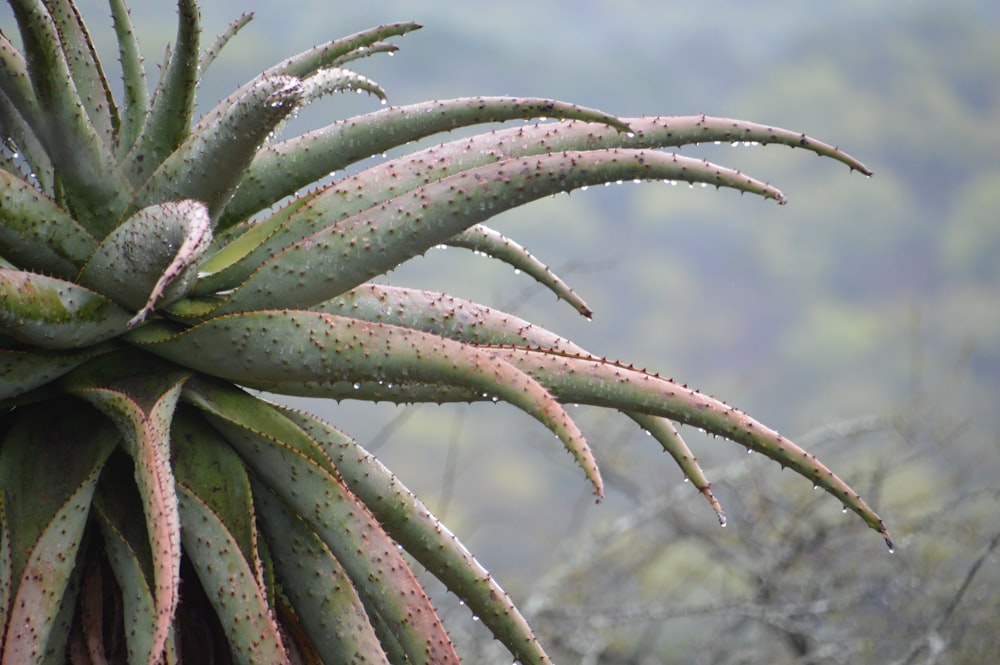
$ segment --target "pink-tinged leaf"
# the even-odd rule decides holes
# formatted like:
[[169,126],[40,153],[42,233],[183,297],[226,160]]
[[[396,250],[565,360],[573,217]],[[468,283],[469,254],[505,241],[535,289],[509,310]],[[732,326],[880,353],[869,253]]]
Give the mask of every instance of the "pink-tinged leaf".
[[273,307],[310,307],[349,290],[473,226],[500,213],[549,195],[591,185],[622,180],[674,180],[705,183],[752,193],[782,202],[784,196],[777,189],[730,169],[699,160],[654,150],[612,150],[565,152],[510,159],[465,171],[395,195],[389,187],[388,198],[355,206],[356,190],[351,183],[335,183],[295,213],[260,246],[229,268],[233,271],[254,271],[217,310],[219,314]]
[[252,312],[217,317],[190,329],[178,330],[168,324],[152,323],[131,332],[128,340],[159,356],[241,384],[266,389],[274,383],[381,380],[387,383],[412,381],[465,387],[504,400],[539,420],[560,438],[594,485],[597,496],[604,494],[600,475],[587,442],[566,411],[541,385],[490,351],[419,331],[315,312],[285,310]]
[[152,652],[157,659],[164,650],[179,598],[179,573],[181,557],[180,522],[174,478],[170,462],[170,424],[181,388],[192,374],[188,371],[134,351],[122,351],[95,360],[75,370],[63,379],[64,390],[94,405],[114,422],[123,435],[126,449],[134,461],[136,482],[140,492],[153,557],[156,622]]
[[870,527],[882,535],[891,549],[892,540],[881,519],[853,489],[814,456],[779,434],[732,407],[673,381],[645,371],[591,356],[580,356],[513,347],[494,349],[497,353],[533,376],[562,401],[607,407],[659,416],[706,431],[743,445],[768,457],[808,479],[834,496],[847,508],[859,515]]
[[140,210],[120,225],[102,241],[77,278],[80,284],[92,288],[126,306],[139,312],[128,321],[128,328],[137,325],[158,305],[169,303],[187,295],[195,282],[197,270],[195,263],[208,248],[212,237],[210,220],[205,205],[195,200],[179,200],[149,206]]
[[79,349],[101,343],[118,336],[126,329],[130,314],[108,297],[69,281],[29,272],[0,268],[0,333],[20,342],[44,349]]
[[580,120],[608,126],[619,132],[629,131],[627,124],[603,112],[549,99],[505,97],[475,97],[427,102],[385,109],[339,122],[265,148],[256,157],[225,213],[224,220],[238,221],[270,205],[333,172],[394,147],[438,133],[478,124],[544,117]]
[[286,438],[278,439],[267,433],[275,427],[274,416],[281,415],[269,405],[229,386],[199,380],[185,389],[185,400],[204,411],[209,421],[243,458],[261,484],[273,492],[317,534],[336,557],[358,590],[369,614],[377,614],[384,620],[414,663],[458,663],[458,657],[432,605],[402,555],[361,501],[347,489],[341,478],[324,463],[318,462],[316,455],[326,457],[313,439],[300,429],[295,437],[290,436],[289,421],[277,429]]
[[[102,467],[120,439],[110,423],[89,407],[74,400],[64,398],[56,403],[24,407],[18,410],[0,448],[0,483],[4,522],[3,563],[14,586],[5,592],[10,598],[3,642],[2,663],[40,663],[49,656],[46,652],[57,623],[65,616],[64,599],[88,518],[93,493]],[[54,411],[62,416],[53,419]]]
[[518,272],[524,272],[575,308],[580,314],[589,319],[594,314],[583,300],[560,278],[543,263],[537,259],[522,246],[491,228],[478,224],[460,233],[445,241],[445,245],[465,248],[504,262],[511,266]]
[[287,417],[297,423],[318,442],[332,459],[348,487],[364,502],[387,531],[412,556],[467,604],[469,609],[508,649],[516,660],[524,665],[543,665],[551,662],[530,627],[509,596],[448,528],[437,519],[389,470],[357,443],[334,428],[307,414],[286,410]]

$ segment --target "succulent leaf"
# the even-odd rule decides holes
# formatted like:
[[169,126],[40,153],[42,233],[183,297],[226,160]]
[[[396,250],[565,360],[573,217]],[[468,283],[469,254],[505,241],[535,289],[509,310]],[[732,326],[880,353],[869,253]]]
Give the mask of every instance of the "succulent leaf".
[[125,352],[97,359],[75,370],[63,379],[66,392],[89,402],[114,422],[122,432],[126,450],[134,460],[136,481],[141,497],[153,555],[156,623],[153,633],[153,653],[163,653],[178,600],[178,585],[181,554],[180,521],[175,483],[170,462],[170,424],[181,389],[190,376],[188,371],[166,365],[147,356]]
[[[556,434],[583,469],[599,497],[604,491],[595,460],[585,439],[568,414],[539,384],[505,362],[496,362],[494,354],[436,336],[404,328],[307,311],[262,311],[213,318],[210,322],[179,332],[155,323],[137,329],[128,337],[132,342],[172,362],[196,365],[217,376],[265,390],[274,382],[362,381],[373,377],[388,383],[417,381],[460,386],[506,401],[528,413]],[[244,350],[255,349],[255,353],[245,355]]]
[[130,315],[113,301],[100,294],[71,282],[27,272],[0,268],[0,333],[22,343],[48,349],[78,349],[111,339],[122,334]]
[[[268,405],[206,383],[189,386],[185,399],[206,412],[208,419],[240,454],[261,482],[273,491],[307,522],[341,563],[364,601],[367,611],[380,615],[389,625],[413,663],[457,663],[458,659],[437,615],[404,559],[363,504],[345,487],[342,480],[313,458],[313,453],[305,453],[295,444],[316,447],[316,443],[304,433],[294,441],[279,441],[254,427],[255,415]],[[246,403],[242,409],[233,408],[232,399]],[[229,408],[220,407],[218,400],[227,400]]]
[[180,514],[185,526],[182,536],[185,551],[189,557],[228,636],[234,659],[241,663],[267,665],[282,665],[290,662],[282,641],[279,629],[266,598],[256,580],[252,563],[246,560],[234,534],[230,531],[224,517],[217,514],[202,498],[211,496],[211,492],[199,491],[179,482],[178,489]]
[[68,279],[73,278],[98,244],[95,238],[70,215],[33,185],[6,171],[0,171],[0,186],[3,192],[3,204],[0,208],[0,255],[26,269],[49,274]]
[[32,390],[46,385],[93,357],[107,352],[109,347],[92,347],[82,351],[65,353],[40,352],[0,348],[0,400],[5,401],[28,393]]
[[114,149],[115,135],[118,123],[117,110],[110,88],[88,31],[78,10],[69,0],[50,0],[46,4],[62,44],[62,49],[66,56],[69,69],[78,93],[92,125],[109,150]]
[[873,529],[882,535],[891,549],[892,540],[882,521],[848,485],[815,457],[779,434],[732,407],[669,379],[624,365],[593,357],[551,353],[529,349],[511,347],[506,349],[496,348],[497,353],[533,376],[562,401],[635,411],[660,416],[730,439],[766,456],[802,475],[837,498],[844,506],[857,514]]
[[121,65],[124,98],[117,144],[115,154],[120,159],[134,147],[141,133],[149,112],[150,103],[147,83],[142,63],[141,53],[124,0],[108,0],[117,40]]
[[603,124],[622,132],[630,131],[628,125],[615,117],[593,109],[542,98],[490,97],[473,97],[421,103],[385,109],[305,133],[298,137],[267,147],[259,153],[245,175],[243,183],[225,212],[224,221],[241,219],[273,204],[304,186],[353,163],[409,142],[442,132],[480,124],[546,116],[564,119],[574,119]]
[[250,22],[254,16],[254,12],[245,12],[229,24],[224,32],[219,35],[212,45],[207,48],[202,54],[199,63],[199,69],[202,77],[220,52],[238,32]]
[[276,75],[284,75],[305,78],[323,68],[340,65],[345,61],[365,52],[368,47],[388,37],[404,35],[422,27],[414,22],[397,22],[364,30],[348,36],[329,41],[286,59],[266,70],[260,76],[264,78]]
[[195,0],[178,0],[178,28],[175,42],[146,115],[136,144],[128,153],[121,170],[135,187],[142,184],[161,163],[183,143],[190,133],[198,78],[200,26],[199,9]]
[[156,643],[156,604],[154,596],[155,570],[141,506],[142,502],[135,486],[114,481],[110,479],[132,476],[133,469],[124,456],[112,456],[105,468],[107,481],[99,483],[94,502],[94,510],[108,555],[108,561],[121,591],[124,634],[129,663],[155,663],[159,655]]
[[593,313],[583,300],[561,279],[546,266],[532,255],[522,246],[498,232],[482,224],[478,224],[446,240],[445,245],[465,248],[504,262],[512,266],[517,271],[522,271],[553,292],[557,297],[566,301],[585,317],[591,318]]
[[464,171],[397,194],[393,185],[371,186],[365,194],[382,189],[386,198],[374,204],[364,200],[359,210],[352,199],[355,191],[350,181],[331,186],[290,217],[273,235],[228,270],[254,270],[218,310],[217,314],[273,307],[279,299],[284,307],[310,307],[361,284],[486,219],[539,198],[585,186],[626,179],[695,181],[747,191],[782,202],[785,198],[777,189],[726,168],[674,154],[637,150],[610,150],[550,154],[507,160]]
[[508,595],[448,528],[437,519],[388,469],[356,442],[331,426],[307,414],[285,409],[286,416],[297,423],[320,444],[333,461],[348,487],[366,504],[390,535],[397,541],[422,565],[439,579],[468,606],[509,650],[514,657],[524,665],[551,663],[531,629]]
[[213,217],[228,200],[237,186],[240,176],[268,135],[300,102],[302,91],[300,80],[291,77],[277,76],[261,80],[257,85],[244,90],[222,108],[211,111],[194,129],[190,137],[162,162],[137,195],[139,203],[145,205],[173,199],[193,199],[203,202]]
[[211,244],[211,223],[206,205],[194,200],[180,200],[148,206],[134,214],[101,242],[80,274],[78,280],[82,284],[100,290],[121,304],[139,312],[126,323],[130,328],[140,323],[159,304],[167,304],[187,295],[193,287],[197,276],[197,261]]
[[369,620],[363,604],[346,572],[336,558],[315,532],[266,488],[260,487],[255,493],[260,516],[265,532],[273,535],[269,542],[279,577],[289,581],[284,589],[314,647],[325,663],[362,662],[387,665],[389,661]]
[[29,411],[5,436],[0,451],[0,480],[2,484],[4,517],[10,561],[9,580],[13,582],[3,644],[2,662],[41,663],[51,637],[82,539],[90,502],[101,468],[118,441],[117,433],[95,413],[64,398],[58,403],[63,413],[74,418],[52,419],[48,404],[28,407]]

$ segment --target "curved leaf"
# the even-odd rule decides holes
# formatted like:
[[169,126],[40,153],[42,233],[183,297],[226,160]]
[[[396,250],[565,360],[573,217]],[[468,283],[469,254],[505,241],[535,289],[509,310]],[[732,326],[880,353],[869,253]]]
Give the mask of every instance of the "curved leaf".
[[14,339],[37,347],[49,349],[76,349],[114,338],[125,330],[130,315],[110,299],[74,283],[33,273],[0,268],[0,332]]
[[231,22],[223,33],[219,35],[212,45],[207,48],[202,54],[199,63],[199,68],[202,78],[208,69],[220,52],[236,34],[252,20],[254,16],[254,12],[245,12],[236,19]]
[[[369,284],[358,288],[343,296],[325,303],[313,310],[349,315],[357,318],[403,326],[475,344],[521,346],[585,356],[590,354],[572,342],[521,318],[462,299],[440,293],[382,285]],[[695,458],[671,422],[663,418],[630,411],[624,412],[656,439],[673,458],[684,474],[703,495],[724,525],[725,514],[711,490],[710,484]],[[469,393],[444,394],[432,387],[410,385],[391,396],[380,386],[342,384],[337,392],[329,391],[324,395],[342,398],[435,401],[475,401],[476,395]]]
[[0,208],[0,255],[29,270],[41,272],[68,279],[74,277],[98,244],[89,232],[53,201],[31,184],[6,171],[0,171],[0,188],[3,192],[3,204]]
[[114,347],[108,345],[99,347],[92,347],[80,352],[61,353],[49,351],[41,352],[13,349],[0,349],[0,400],[15,398],[37,388],[41,387],[62,376],[91,358],[108,352]]
[[481,253],[509,264],[517,271],[524,272],[549,289],[558,297],[572,305],[580,314],[589,319],[593,316],[593,312],[579,296],[544,264],[531,255],[524,247],[494,230],[480,223],[446,240],[445,245],[460,247]]
[[[400,553],[365,507],[324,464],[317,462],[313,455],[323,454],[314,441],[299,429],[299,437],[279,440],[256,428],[262,424],[269,429],[277,412],[264,413],[270,406],[240,391],[204,382],[188,385],[184,399],[204,411],[212,425],[224,435],[264,485],[274,492],[317,533],[343,566],[363,599],[368,610],[383,617],[413,663],[458,663],[458,658],[429,600]],[[287,434],[287,424],[281,431]]]
[[159,165],[137,195],[138,205],[147,205],[175,199],[192,199],[203,202],[208,208],[211,217],[215,217],[235,190],[242,174],[266,138],[299,104],[303,91],[300,80],[286,75],[262,79],[258,84],[244,89],[206,115],[193,130],[188,138]]
[[62,380],[66,392],[77,396],[99,409],[117,425],[125,440],[125,448],[135,462],[135,477],[141,497],[153,556],[156,622],[152,640],[152,652],[159,655],[164,650],[179,597],[179,574],[181,555],[180,527],[174,478],[170,463],[170,424],[181,389],[190,376],[189,372],[136,352],[123,351],[97,359],[77,369]]
[[545,117],[582,120],[601,124],[622,132],[630,130],[626,123],[603,112],[549,99],[506,97],[476,97],[427,102],[386,109],[338,122],[266,148],[257,155],[224,214],[223,225],[236,222],[294,193],[299,189],[331,173],[358,161],[410,142],[439,133],[479,124]]
[[192,562],[218,618],[223,626],[235,659],[241,663],[267,665],[289,664],[288,655],[283,647],[280,631],[261,588],[256,582],[252,565],[244,558],[235,538],[222,518],[212,510],[199,493],[182,484],[178,484],[178,495],[181,517],[185,526],[181,534],[185,552]]
[[117,109],[106,77],[104,73],[88,31],[76,6],[70,0],[49,0],[46,5],[56,27],[73,81],[92,125],[110,151],[114,146],[114,135],[118,124]]
[[55,24],[45,7],[37,0],[12,0],[11,5],[18,23],[27,56],[27,65],[37,103],[23,98],[12,98],[25,119],[45,146],[47,154],[59,173],[78,219],[96,236],[102,236],[108,228],[109,221],[117,218],[131,194],[129,184],[117,175],[112,154],[92,124],[74,81]]
[[636,150],[610,150],[551,154],[507,160],[458,173],[387,200],[342,220],[342,215],[353,206],[354,190],[342,183],[330,187],[292,215],[284,225],[256,249],[228,269],[232,271],[254,271],[218,309],[218,314],[273,307],[310,307],[349,290],[444,241],[479,222],[539,198],[585,186],[626,179],[679,180],[730,187],[783,202],[781,191],[729,169],[674,154]]
[[362,602],[346,572],[321,539],[296,515],[266,488],[260,486],[255,492],[263,533],[269,537],[270,548],[284,592],[293,606],[314,647],[326,663],[347,663],[359,660],[368,663],[388,665],[388,659],[369,621]]
[[147,82],[142,63],[142,57],[124,0],[108,0],[116,37],[121,65],[124,97],[116,149],[116,157],[120,158],[133,148],[138,139],[149,112],[149,98]]
[[93,288],[138,311],[128,322],[128,328],[140,324],[158,303],[169,303],[186,295],[193,286],[197,275],[196,261],[207,249],[211,241],[211,222],[205,205],[199,201],[182,200],[149,206],[137,212],[106,237],[97,248],[78,278],[80,284]]
[[[198,73],[200,27],[199,12],[196,0],[178,0],[178,26],[174,48],[169,53],[168,61],[162,74],[135,146],[131,149],[124,161],[121,170],[129,179],[132,184],[138,186],[145,182],[170,154],[174,152],[189,135],[193,115]],[[136,81],[134,73],[127,83]],[[163,199],[146,203],[160,203]]]
[[563,401],[607,407],[659,416],[704,430],[743,445],[770,458],[802,475],[834,496],[847,508],[859,515],[870,527],[882,535],[892,550],[892,540],[881,519],[861,498],[857,493],[814,456],[787,439],[734,408],[671,380],[628,366],[589,356],[580,356],[513,347],[507,348],[495,347],[494,351],[533,376]]
[[334,428],[307,414],[285,409],[286,415],[300,426],[320,444],[333,461],[348,487],[364,502],[391,536],[412,556],[467,604],[468,608],[508,649],[516,660],[524,665],[551,663],[531,629],[508,595],[484,568],[459,541],[389,470],[357,443]]
[[287,75],[304,78],[323,68],[338,65],[352,54],[363,50],[388,37],[404,35],[422,27],[414,22],[396,22],[364,30],[342,38],[335,39],[314,47],[280,62],[262,73],[259,78],[265,78],[277,75]]
[[540,385],[507,363],[496,361],[495,355],[461,343],[417,331],[320,313],[297,311],[264,311],[218,317],[193,328],[178,332],[167,325],[153,323],[133,331],[128,339],[157,355],[242,384],[266,389],[272,382],[349,381],[383,380],[387,382],[416,381],[461,386],[500,398],[531,415],[556,434],[583,469],[599,497],[604,493],[599,471],[586,440],[568,414]]
[[[4,639],[2,661],[6,663],[42,663],[58,617],[88,517],[91,500],[101,468],[118,441],[118,436],[108,422],[87,406],[64,399],[57,403],[28,407],[19,414],[0,447],[0,485],[9,549],[11,578],[15,582]],[[61,418],[52,418],[53,406],[58,406]]]
[[134,484],[121,480],[132,477],[134,470],[126,455],[111,456],[94,497],[94,513],[103,535],[103,544],[110,565],[121,592],[124,635],[129,662],[143,665],[157,663],[161,654],[154,643],[156,636],[156,602],[154,597],[155,569],[142,510],[142,500]]

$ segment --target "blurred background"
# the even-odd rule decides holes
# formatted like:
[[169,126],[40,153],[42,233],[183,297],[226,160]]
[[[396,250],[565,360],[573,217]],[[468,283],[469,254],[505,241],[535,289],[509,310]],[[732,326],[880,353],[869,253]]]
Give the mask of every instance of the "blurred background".
[[[882,515],[896,539],[896,553],[888,555],[880,538],[805,481],[728,443],[684,432],[730,516],[726,530],[666,456],[624,417],[579,408],[580,421],[594,446],[610,486],[609,499],[595,506],[586,481],[549,433],[512,408],[492,405],[395,407],[294,401],[324,415],[372,450],[451,527],[515,597],[559,663],[983,663],[1000,654],[1000,568],[996,546],[1000,535],[1000,79],[1000,5],[990,0],[804,3],[777,0],[696,2],[324,2],[210,2],[203,15],[207,42],[243,10],[257,17],[224,51],[199,93],[204,109],[265,67],[308,46],[384,22],[415,19],[426,28],[399,40],[401,52],[357,63],[355,69],[384,85],[393,104],[480,94],[555,97],[622,115],[706,114],[741,118],[801,131],[850,151],[877,174],[871,180],[832,161],[780,147],[704,146],[684,149],[778,185],[790,199],[786,207],[730,192],[651,184],[610,186],[541,201],[491,221],[566,278],[596,313],[591,322],[511,270],[457,249],[433,251],[386,278],[393,283],[447,291],[522,315],[598,353],[660,372],[724,399],[817,453]],[[131,7],[152,73],[175,29],[172,3],[136,1]],[[505,656],[453,599],[440,595],[470,662],[504,662]],[[377,99],[352,96],[333,99],[301,115],[291,133],[378,108]],[[94,32],[110,26],[106,4],[81,2]]]

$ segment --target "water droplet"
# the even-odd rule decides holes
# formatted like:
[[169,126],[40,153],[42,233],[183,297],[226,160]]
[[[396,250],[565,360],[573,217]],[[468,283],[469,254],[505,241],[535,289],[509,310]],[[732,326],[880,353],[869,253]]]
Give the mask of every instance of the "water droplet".
[[356,383],[353,384],[353,387],[355,390],[359,390],[361,386],[361,384],[356,382]]
[[721,528],[725,528],[728,524],[727,519],[725,515],[720,515],[719,518],[719,523]]
[[472,618],[473,621],[478,621],[480,620],[478,615],[473,615]]
[[748,455],[752,454],[753,450],[751,448],[747,448],[746,452],[747,452]]
[[514,274],[516,275],[520,275],[522,271],[518,268],[515,268],[514,270]]
[[848,509],[845,505],[845,507],[843,507],[841,511],[843,514],[847,514],[848,513]]
[[580,187],[580,191],[585,191],[589,189],[589,185],[585,185]]
[[813,484],[812,488],[813,490],[817,490],[819,488],[818,484]]
[[684,484],[685,483],[689,483],[690,481],[689,477],[686,474],[683,479]]

